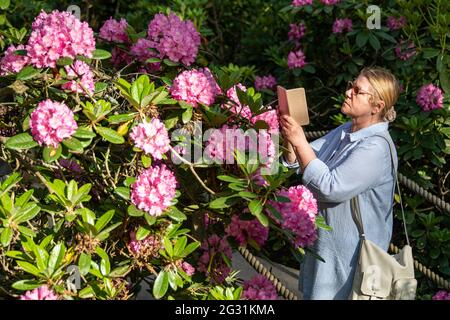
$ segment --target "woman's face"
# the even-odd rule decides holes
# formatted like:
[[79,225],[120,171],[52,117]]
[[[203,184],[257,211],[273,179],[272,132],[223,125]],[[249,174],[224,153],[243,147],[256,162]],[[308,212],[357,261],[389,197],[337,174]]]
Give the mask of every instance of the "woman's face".
[[374,113],[374,109],[375,107],[371,104],[370,99],[371,97],[376,95],[374,90],[367,79],[366,77],[360,76],[353,82],[353,86],[347,89],[345,95],[346,97],[343,103],[341,108],[341,112],[348,116],[352,118],[371,117]]

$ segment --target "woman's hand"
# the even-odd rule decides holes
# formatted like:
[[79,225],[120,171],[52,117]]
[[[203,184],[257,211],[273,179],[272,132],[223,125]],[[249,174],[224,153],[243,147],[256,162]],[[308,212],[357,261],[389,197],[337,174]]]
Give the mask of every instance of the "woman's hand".
[[280,119],[281,126],[281,130],[284,137],[291,143],[293,147],[299,147],[303,145],[301,144],[307,143],[307,141],[302,128],[301,127],[291,116],[287,115],[283,115]]

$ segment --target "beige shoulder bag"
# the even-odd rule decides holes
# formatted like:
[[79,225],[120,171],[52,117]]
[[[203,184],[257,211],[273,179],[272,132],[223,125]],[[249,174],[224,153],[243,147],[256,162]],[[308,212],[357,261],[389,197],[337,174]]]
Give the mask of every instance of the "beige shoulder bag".
[[395,255],[390,255],[381,248],[371,241],[365,238],[363,223],[360,211],[359,202],[357,196],[351,199],[351,205],[353,218],[358,228],[361,241],[359,255],[359,259],[353,281],[352,290],[349,298],[352,300],[369,300],[373,299],[384,300],[414,300],[417,286],[417,281],[414,276],[414,270],[412,250],[409,241],[397,175],[394,165],[392,146],[388,139],[384,136],[376,135],[384,138],[389,144],[393,169],[400,198],[400,202],[407,243],[401,251]]

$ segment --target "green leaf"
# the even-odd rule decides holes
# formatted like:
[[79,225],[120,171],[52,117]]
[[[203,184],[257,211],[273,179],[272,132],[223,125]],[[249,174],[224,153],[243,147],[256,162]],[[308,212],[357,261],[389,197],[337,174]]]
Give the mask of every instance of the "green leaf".
[[93,54],[92,59],[99,60],[109,59],[111,57],[111,53],[105,50],[99,49],[95,49],[93,52]]
[[377,51],[379,50],[381,46],[380,47],[380,43],[377,37],[372,34],[374,33],[370,33],[369,36],[369,42],[373,49],[375,49]]
[[74,137],[82,139],[91,139],[96,137],[96,136],[95,132],[92,131],[85,128],[83,128],[79,127],[76,131],[73,136]]
[[26,291],[24,290],[32,290],[41,286],[43,284],[35,280],[31,280],[27,279],[28,280],[22,280],[15,282],[12,286],[14,289]]
[[103,127],[96,127],[96,131],[105,139],[110,142],[114,144],[121,144],[125,142],[124,138],[116,132],[116,131],[109,128]]
[[108,88],[108,84],[103,82],[97,82],[95,83],[94,92],[97,93],[103,91]]
[[113,217],[115,213],[115,210],[113,209],[108,211],[98,219],[95,225],[96,230],[99,232],[108,224]]
[[187,245],[183,252],[182,251],[181,257],[183,257],[183,258],[187,256],[197,249],[200,245],[200,242],[196,241],[198,242],[189,243],[191,244]]
[[148,59],[144,62],[147,63],[156,63],[161,62],[161,59],[159,58],[153,57]]
[[52,147],[46,146],[48,147],[44,147],[43,152],[43,159],[48,163],[54,162],[54,161],[58,160],[61,155],[62,151],[62,147],[63,146],[59,145],[58,146],[56,149]]
[[114,193],[118,195],[122,198],[126,200],[130,200],[130,189],[126,187],[117,187],[114,191]]
[[73,203],[73,198],[78,192],[78,186],[76,181],[75,180],[71,180],[68,185],[66,189],[66,196],[69,201]]
[[187,109],[183,112],[182,117],[182,122],[185,124],[189,122],[191,120],[193,112],[193,108],[192,107]]
[[323,216],[318,215],[316,218],[315,223],[316,227],[323,229],[327,231],[331,231],[332,229],[332,227],[326,224],[326,222]]
[[145,213],[144,211],[140,210],[134,205],[129,205],[127,211],[129,216],[138,217],[140,217],[144,215]]
[[4,10],[8,9],[8,8],[10,4],[10,0],[0,0],[0,9]]
[[63,145],[67,147],[70,150],[77,152],[83,152],[83,147],[80,141],[76,138],[72,136],[70,139],[66,139],[62,141]]
[[91,255],[81,252],[78,262],[78,266],[80,274],[84,276],[85,275],[89,273],[91,262]]
[[258,199],[254,199],[249,203],[248,207],[251,213],[255,216],[257,216],[262,212],[263,208],[261,201]]
[[49,259],[48,266],[49,274],[51,275],[54,273],[55,269],[59,268],[64,258],[66,249],[63,243],[58,243],[52,250]]
[[234,194],[233,196],[223,197],[218,198],[209,203],[209,207],[212,209],[218,209],[227,208],[238,202],[240,199],[240,197],[236,197]]
[[114,269],[113,269],[109,275],[109,276],[114,278],[115,277],[124,277],[128,272],[130,268],[130,266],[129,265],[125,265],[123,266],[118,267]]
[[151,157],[144,155],[142,155],[141,158],[142,163],[145,168],[149,168],[151,166],[152,162],[152,161]]
[[101,272],[103,276],[107,276],[110,272],[111,268],[108,254],[101,248],[99,247],[96,248],[96,253],[101,257],[100,268],[100,272]]
[[13,217],[15,223],[18,224],[28,221],[32,219],[40,212],[41,208],[35,203],[27,203],[29,204],[23,206],[14,216],[14,219]]
[[151,215],[147,213],[146,214],[145,212],[144,217],[148,225],[151,226],[154,224],[155,224],[156,220],[157,220],[156,217]]
[[169,217],[178,222],[181,222],[187,219],[186,215],[179,210],[175,207],[171,207],[167,214]]
[[30,263],[25,261],[17,261],[18,266],[23,270],[26,272],[31,274],[37,277],[39,277],[40,272],[38,268]]
[[241,197],[248,198],[253,198],[253,199],[258,197],[258,195],[254,193],[246,191],[242,191],[238,193]]
[[17,81],[18,80],[22,80],[22,81],[31,79],[40,73],[40,70],[36,69],[31,66],[27,66],[21,70],[16,76]]
[[15,205],[18,206],[24,206],[29,200],[33,194],[34,193],[34,189],[31,189],[27,191],[15,200]]
[[136,233],[136,240],[140,241],[144,239],[149,235],[151,231],[145,226],[139,226],[139,227]]
[[173,257],[173,247],[171,241],[168,237],[164,237],[163,240],[163,245],[166,252],[168,253],[169,257]]
[[11,137],[6,140],[5,147],[10,149],[17,150],[23,150],[32,148],[36,146],[38,146],[38,144],[29,133],[22,133]]
[[164,271],[160,271],[155,281],[153,288],[153,294],[156,299],[160,299],[164,296],[168,289],[169,283],[169,278],[168,273]]
[[74,60],[68,57],[61,57],[63,58],[59,58],[56,62],[57,66],[65,66],[72,65],[74,61]]
[[175,62],[172,61],[168,59],[165,59],[163,60],[164,64],[165,64],[169,66],[179,66],[179,63]]
[[126,122],[132,120],[138,114],[136,113],[130,113],[126,114],[121,114],[109,116],[107,120],[112,124],[116,124]]
[[186,236],[182,236],[177,240],[175,244],[174,249],[173,255],[176,257],[177,257],[181,256],[182,253],[186,247],[187,242],[187,238]]
[[423,48],[423,58],[425,59],[429,59],[438,56],[440,52],[440,50],[433,48]]
[[222,181],[230,182],[241,183],[246,180],[235,177],[226,175],[220,175],[216,177]]
[[20,233],[27,236],[32,237],[32,238],[36,236],[36,233],[32,230],[29,228],[22,226],[18,226],[17,228]]
[[8,227],[9,228],[5,228],[2,233],[0,239],[2,246],[7,247],[10,243],[11,240],[13,236],[13,231],[12,229]]
[[369,38],[369,36],[368,32],[364,31],[361,31],[360,33],[359,31],[356,37],[356,43],[359,48],[361,48],[365,46]]

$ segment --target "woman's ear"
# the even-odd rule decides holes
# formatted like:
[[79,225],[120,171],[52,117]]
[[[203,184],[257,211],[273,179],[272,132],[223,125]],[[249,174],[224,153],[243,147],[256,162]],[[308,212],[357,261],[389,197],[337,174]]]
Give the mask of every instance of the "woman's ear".
[[385,106],[385,102],[382,100],[378,100],[380,101],[377,101],[373,107],[372,112],[372,114],[375,114],[380,113]]

